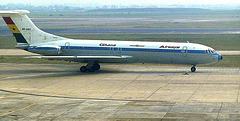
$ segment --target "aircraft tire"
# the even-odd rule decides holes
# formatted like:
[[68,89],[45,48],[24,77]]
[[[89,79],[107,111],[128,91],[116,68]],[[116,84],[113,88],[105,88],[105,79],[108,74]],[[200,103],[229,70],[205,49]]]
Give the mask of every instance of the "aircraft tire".
[[97,63],[98,64],[94,64],[93,67],[94,70],[99,70],[100,69],[100,65]]
[[87,72],[87,70],[86,66],[82,66],[80,69],[81,72]]
[[191,70],[191,72],[195,72],[196,71],[196,67],[192,67]]
[[93,67],[89,69],[86,69],[90,72],[94,72],[95,71]]

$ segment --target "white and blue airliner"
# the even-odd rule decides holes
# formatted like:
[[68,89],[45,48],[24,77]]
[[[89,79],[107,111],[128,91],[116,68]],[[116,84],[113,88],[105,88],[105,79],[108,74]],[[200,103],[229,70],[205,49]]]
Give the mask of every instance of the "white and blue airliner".
[[197,71],[195,65],[202,64],[214,63],[222,60],[222,56],[210,47],[204,45],[191,43],[162,42],[152,42],[130,41],[96,40],[76,40],[62,37],[47,33],[43,31],[36,27],[26,14],[31,12],[24,10],[13,10],[9,11],[0,11],[0,16],[2,16],[4,20],[15,37],[17,42],[17,48],[23,49],[30,52],[36,53],[42,56],[31,56],[27,58],[41,58],[55,60],[62,60],[79,62],[83,63],[87,63],[87,65],[80,68],[80,72],[92,72],[100,69],[99,63],[150,63],[171,64],[175,64],[192,65],[191,71],[193,72]]

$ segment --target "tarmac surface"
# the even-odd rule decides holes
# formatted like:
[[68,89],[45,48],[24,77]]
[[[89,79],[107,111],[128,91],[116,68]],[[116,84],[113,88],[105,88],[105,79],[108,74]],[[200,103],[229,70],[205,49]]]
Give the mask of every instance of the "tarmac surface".
[[180,66],[167,66],[132,64],[134,65],[110,64],[101,64],[101,70],[93,73],[82,73],[77,69],[82,65],[78,64],[23,64],[1,63],[0,66],[0,120],[83,120],[175,120],[240,120],[240,105],[239,101],[240,81],[240,68],[202,67],[197,67],[197,72],[193,73],[189,72],[190,67]]

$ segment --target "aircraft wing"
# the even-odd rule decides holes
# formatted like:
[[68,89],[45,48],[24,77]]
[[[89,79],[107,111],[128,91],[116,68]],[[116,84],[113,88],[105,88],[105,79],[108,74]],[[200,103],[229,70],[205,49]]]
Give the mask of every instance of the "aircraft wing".
[[132,58],[132,56],[32,56],[28,57],[23,57],[26,58],[31,58],[46,59],[123,59]]
[[72,61],[83,62],[90,60],[92,60],[102,62],[108,62],[110,60],[115,60],[117,62],[121,61],[125,60],[124,61],[130,58],[132,58],[132,56],[120,55],[122,56],[35,56],[23,57],[25,58],[40,59],[45,59],[60,60]]

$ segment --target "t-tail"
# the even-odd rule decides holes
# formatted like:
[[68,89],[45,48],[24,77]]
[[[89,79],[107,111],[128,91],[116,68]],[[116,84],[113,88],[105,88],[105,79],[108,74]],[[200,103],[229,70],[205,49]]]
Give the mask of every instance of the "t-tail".
[[2,16],[4,20],[13,34],[16,39],[17,43],[17,48],[26,49],[27,49],[30,44],[34,44],[47,42],[52,41],[63,40],[68,39],[63,37],[62,37],[47,33],[41,30],[35,26],[35,25],[26,14],[29,14],[30,12],[26,10],[12,10],[10,11],[0,11],[0,16]]

